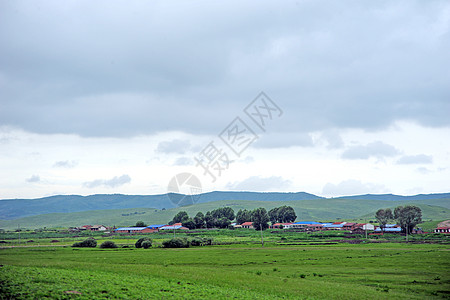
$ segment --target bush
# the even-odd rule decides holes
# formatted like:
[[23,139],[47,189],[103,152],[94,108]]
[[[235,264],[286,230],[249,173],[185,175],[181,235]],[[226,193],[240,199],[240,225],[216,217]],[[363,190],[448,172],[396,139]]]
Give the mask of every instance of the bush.
[[164,241],[163,243],[163,247],[166,248],[188,248],[190,245],[189,240],[188,242],[187,238],[173,238],[170,240]]
[[146,240],[141,243],[142,248],[147,249],[151,247],[152,247],[152,241],[148,240]]
[[100,248],[118,248],[118,246],[112,241],[107,241],[103,242],[100,246]]
[[194,237],[191,241],[191,245],[194,246],[203,246],[203,239],[199,237]]
[[95,248],[97,245],[97,241],[93,238],[89,238],[81,242],[77,242],[72,245],[72,247],[88,247]]
[[143,246],[142,244],[144,243],[142,242],[149,241],[151,245],[151,240],[149,238],[145,237],[146,238],[142,238],[138,239],[139,240],[135,243],[135,247],[138,248],[142,248]]

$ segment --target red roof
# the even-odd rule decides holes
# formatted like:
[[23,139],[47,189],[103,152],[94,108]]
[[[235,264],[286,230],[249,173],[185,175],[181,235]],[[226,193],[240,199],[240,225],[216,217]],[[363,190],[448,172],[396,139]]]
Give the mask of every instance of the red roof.
[[240,225],[242,226],[252,226],[253,224],[253,222],[245,222]]
[[323,224],[307,224],[307,227],[319,227],[323,226]]

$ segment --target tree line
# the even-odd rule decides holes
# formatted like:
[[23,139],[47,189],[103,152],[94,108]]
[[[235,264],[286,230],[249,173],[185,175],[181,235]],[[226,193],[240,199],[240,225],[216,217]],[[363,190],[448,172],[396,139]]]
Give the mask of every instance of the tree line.
[[280,222],[294,222],[297,217],[293,208],[289,206],[282,206],[271,209],[268,213],[265,208],[260,207],[253,210],[241,209],[235,214],[233,209],[230,207],[224,207],[215,209],[211,211],[207,211],[205,215],[199,211],[192,219],[185,210],[177,213],[169,223],[169,225],[177,223],[182,223],[183,226],[191,229],[214,228],[228,228],[234,219],[239,224],[247,222],[253,222],[254,229],[261,230],[266,230],[269,226],[269,220],[273,223]]

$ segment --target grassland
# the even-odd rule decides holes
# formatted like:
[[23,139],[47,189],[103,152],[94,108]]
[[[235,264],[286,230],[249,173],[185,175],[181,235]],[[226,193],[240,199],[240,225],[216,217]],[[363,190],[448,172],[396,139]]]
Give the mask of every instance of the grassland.
[[[189,299],[226,299],[230,298],[245,299],[425,299],[448,297],[450,292],[450,266],[449,237],[444,235],[429,235],[424,244],[424,235],[413,236],[414,243],[404,243],[401,236],[393,236],[389,239],[366,240],[361,236],[349,236],[345,233],[335,232],[312,234],[283,231],[265,231],[265,248],[259,244],[259,233],[253,230],[211,230],[186,233],[177,232],[177,236],[193,236],[212,237],[216,245],[183,249],[165,249],[160,247],[162,241],[170,238],[173,234],[148,234],[155,241],[152,249],[136,249],[132,246],[139,236],[129,236],[97,237],[99,241],[112,240],[126,248],[113,249],[57,247],[47,238],[38,239],[24,247],[0,249],[0,298],[16,298],[23,299],[48,298],[69,299],[74,298]],[[58,245],[68,245],[83,238],[67,238],[58,241]]]
[[[171,220],[176,213],[182,210],[187,211],[189,215],[193,216],[199,211],[206,212],[220,207],[229,206],[236,212],[240,209],[253,209],[259,207],[264,207],[268,210],[281,205],[280,201],[265,201],[231,200],[200,203],[190,206],[161,210],[150,208],[142,208],[99,210],[71,213],[56,213],[33,216],[12,220],[0,220],[0,228],[10,230],[18,227],[31,229],[47,227],[48,228],[78,226],[86,224],[102,224],[108,226],[130,226],[141,220],[149,224],[157,224],[166,223]],[[435,204],[446,205],[445,200],[424,200],[412,202],[350,199],[318,199],[314,200],[290,201],[281,203],[295,208],[298,220],[324,221],[329,220],[353,220],[358,221],[373,220],[377,209],[382,208],[394,207],[399,205],[412,204],[419,206],[422,210],[424,220],[443,220],[450,219],[450,208],[428,204],[429,202]]]

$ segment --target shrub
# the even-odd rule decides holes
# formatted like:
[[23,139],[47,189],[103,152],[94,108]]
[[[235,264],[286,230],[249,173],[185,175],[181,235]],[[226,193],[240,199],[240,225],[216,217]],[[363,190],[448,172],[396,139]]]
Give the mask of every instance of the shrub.
[[187,238],[183,238],[175,237],[177,238],[173,238],[170,240],[164,241],[163,243],[163,247],[166,248],[188,248],[190,245],[189,240],[188,242]]
[[72,245],[72,247],[90,247],[95,248],[97,245],[97,241],[93,238],[89,238],[81,242],[77,242]]
[[148,241],[151,243],[151,240],[149,238],[145,237],[146,238],[142,238],[138,239],[139,240],[135,243],[135,247],[137,248],[141,248],[143,247],[142,243],[143,245],[143,242]]
[[150,240],[146,240],[141,243],[142,248],[147,249],[151,247],[152,247],[152,241]]
[[100,248],[118,248],[118,246],[112,241],[107,241],[103,242],[100,246]]
[[191,245],[194,246],[202,246],[204,242],[202,238],[198,237],[194,237],[191,241]]

